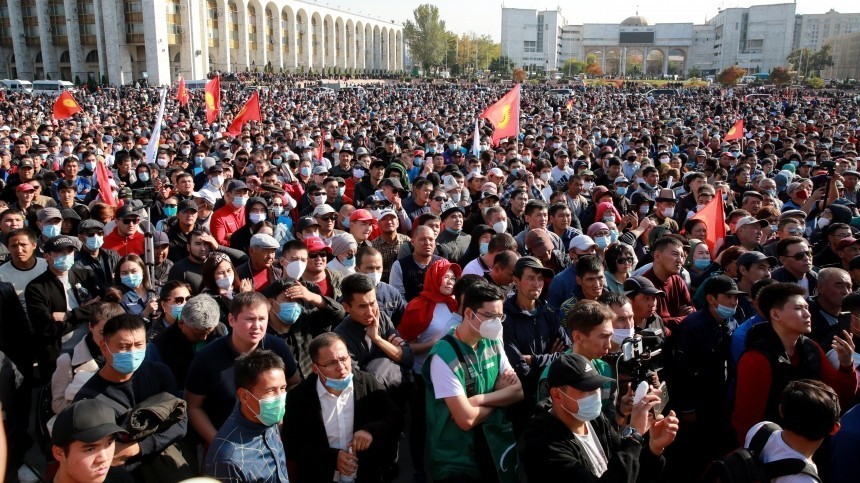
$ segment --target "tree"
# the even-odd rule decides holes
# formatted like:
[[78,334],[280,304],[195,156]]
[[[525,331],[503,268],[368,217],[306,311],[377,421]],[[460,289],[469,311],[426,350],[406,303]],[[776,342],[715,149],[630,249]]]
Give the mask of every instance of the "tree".
[[702,77],[700,68],[694,67],[693,67],[688,70],[688,77],[691,78],[700,78]]
[[819,89],[823,88],[825,84],[824,80],[819,77],[815,76],[811,76],[806,79],[806,84],[811,88],[815,89]]
[[593,76],[602,76],[603,72],[600,65],[595,62],[594,63],[588,64],[586,67],[585,71],[588,75]]
[[492,60],[489,65],[489,70],[494,73],[504,76],[507,76],[511,74],[514,68],[514,64],[513,60],[506,56],[500,56],[502,57],[497,57]]
[[587,64],[585,62],[579,61],[575,59],[568,59],[564,64],[562,69],[562,73],[569,76],[577,75],[585,72]]
[[790,82],[791,77],[787,68],[781,67],[776,67],[771,70],[769,77],[769,80],[775,85],[780,86],[784,85]]
[[422,4],[413,11],[415,21],[407,20],[404,25],[404,37],[413,57],[423,68],[425,75],[431,72],[433,68],[437,67],[443,62],[446,48],[446,41],[448,37],[445,27],[445,22],[441,20],[438,7],[430,4]]
[[828,43],[823,46],[819,51],[813,52],[808,49],[800,49],[792,51],[788,56],[787,60],[795,70],[804,75],[819,76],[825,67],[833,66],[832,45]]
[[527,73],[522,69],[518,68],[513,71],[512,78],[513,82],[517,83],[521,83],[525,81],[527,77]]
[[718,74],[716,81],[726,86],[732,86],[736,85],[741,78],[746,74],[745,70],[736,65],[727,68]]

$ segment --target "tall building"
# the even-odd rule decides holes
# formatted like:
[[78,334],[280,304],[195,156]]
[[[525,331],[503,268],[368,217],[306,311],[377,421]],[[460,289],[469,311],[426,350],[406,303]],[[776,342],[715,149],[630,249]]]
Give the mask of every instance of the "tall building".
[[502,55],[513,59],[516,64],[528,71],[546,71],[557,70],[561,56],[563,43],[562,34],[562,27],[566,25],[566,21],[561,13],[561,9],[541,11],[526,9],[502,8]]
[[833,56],[834,66],[823,69],[822,77],[838,80],[855,79],[860,79],[860,31],[835,37],[828,39],[828,43],[832,44],[833,48]]
[[230,72],[252,70],[318,71],[332,67],[357,71],[398,71],[403,69],[404,45],[402,26],[393,22],[293,0],[0,0],[0,78],[57,79],[86,82],[88,78],[105,79],[112,85],[124,85],[146,77],[150,83],[167,84],[181,74],[188,79],[201,79],[211,70]]
[[860,32],[860,13],[839,13],[832,9],[823,14],[812,14],[798,15],[795,23],[794,40],[792,49],[805,48],[816,52],[831,38],[856,32]]

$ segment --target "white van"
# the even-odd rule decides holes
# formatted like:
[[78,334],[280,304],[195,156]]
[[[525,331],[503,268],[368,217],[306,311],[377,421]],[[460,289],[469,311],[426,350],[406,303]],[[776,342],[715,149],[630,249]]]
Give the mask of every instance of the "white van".
[[33,89],[33,85],[30,81],[14,79],[15,80],[3,79],[5,80],[0,80],[0,84],[2,84],[2,88],[8,92],[13,93],[22,93],[31,94]]
[[200,80],[186,80],[185,83],[186,88],[190,91],[205,89],[206,83],[210,80],[206,79]]
[[58,80],[38,80],[33,82],[33,88],[32,92],[34,95],[57,96],[66,90],[73,90],[74,86],[71,82]]

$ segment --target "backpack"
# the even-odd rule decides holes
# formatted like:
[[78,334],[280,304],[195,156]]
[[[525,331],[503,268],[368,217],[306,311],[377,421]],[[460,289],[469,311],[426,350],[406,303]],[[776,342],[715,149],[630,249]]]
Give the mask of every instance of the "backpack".
[[779,477],[798,474],[805,474],[814,480],[820,483],[820,479],[815,468],[804,460],[793,458],[780,459],[767,463],[761,462],[761,453],[770,436],[775,432],[782,429],[774,423],[766,423],[754,434],[749,447],[736,449],[722,458],[711,463],[705,473],[701,481],[705,483],[768,483]]

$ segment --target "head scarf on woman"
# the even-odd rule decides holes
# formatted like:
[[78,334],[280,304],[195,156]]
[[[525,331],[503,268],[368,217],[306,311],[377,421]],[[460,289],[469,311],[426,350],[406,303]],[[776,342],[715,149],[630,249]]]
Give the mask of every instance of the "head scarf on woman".
[[450,269],[459,280],[462,271],[459,265],[452,263],[445,259],[441,259],[432,263],[427,269],[424,279],[424,288],[418,296],[407,304],[405,311],[397,330],[405,341],[411,341],[415,339],[429,327],[437,304],[445,303],[451,312],[457,312],[458,304],[453,295],[443,295],[440,291],[444,276]]

